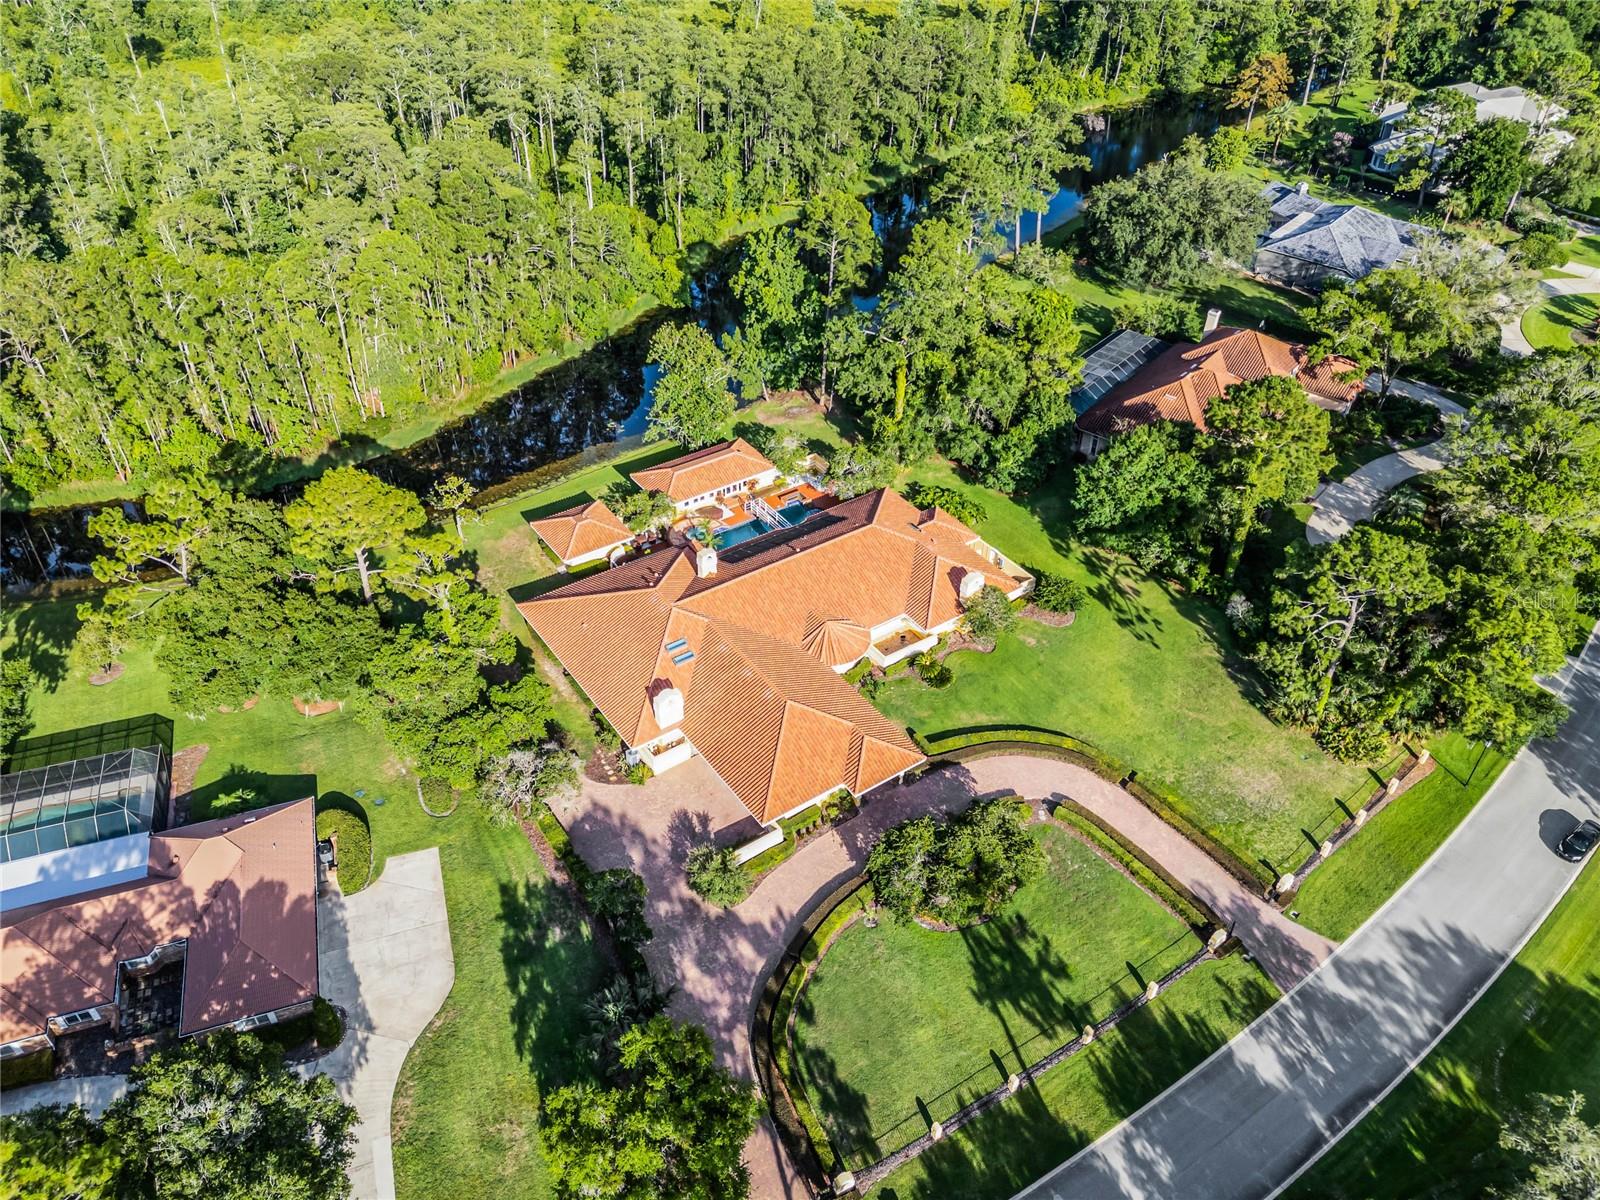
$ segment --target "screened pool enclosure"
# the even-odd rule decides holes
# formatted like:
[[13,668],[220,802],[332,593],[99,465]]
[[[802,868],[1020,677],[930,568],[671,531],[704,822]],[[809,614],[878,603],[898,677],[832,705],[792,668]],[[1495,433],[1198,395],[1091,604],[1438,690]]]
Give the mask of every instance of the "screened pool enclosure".
[[164,746],[152,745],[42,766],[0,776],[0,862],[15,862],[33,856],[134,834],[160,831],[166,824],[171,762]]

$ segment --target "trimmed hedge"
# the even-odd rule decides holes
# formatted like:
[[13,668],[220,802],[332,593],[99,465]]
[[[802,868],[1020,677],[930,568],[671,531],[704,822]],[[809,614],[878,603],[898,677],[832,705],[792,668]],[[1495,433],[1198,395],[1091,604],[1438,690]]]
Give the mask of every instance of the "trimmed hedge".
[[863,881],[862,886],[842,900],[819,924],[804,946],[783,987],[773,1011],[771,1026],[773,1059],[796,1111],[826,1173],[831,1177],[840,1167],[840,1159],[812,1106],[797,1073],[789,1033],[789,1024],[794,1006],[814,964],[819,960],[833,938],[847,922],[871,909],[874,899],[871,884]]
[[575,849],[565,828],[544,801],[537,801],[533,809],[533,819],[554,854],[581,891],[592,872]]
[[784,840],[745,863],[745,868],[754,879],[774,868],[793,855],[798,847],[798,838],[823,820],[822,805],[811,806],[792,817],[779,820],[778,825],[784,832]]
[[316,815],[316,835],[319,840],[333,838],[336,843],[337,877],[341,891],[348,895],[362,890],[369,883],[372,866],[372,849],[370,833],[364,818],[342,807],[326,808]]
[[1077,831],[1096,848],[1122,866],[1144,887],[1175,912],[1199,934],[1225,924],[1191,892],[1139,849],[1070,798],[1065,798],[1053,810],[1053,817]]
[[981,730],[928,737],[916,732],[914,736],[929,758],[954,762],[1016,751],[1040,753],[1079,765],[1118,785],[1156,815],[1210,855],[1225,870],[1245,885],[1265,895],[1277,879],[1264,865],[1250,863],[1196,825],[1181,810],[1178,801],[1135,778],[1131,767],[1081,740],[1064,734],[1035,728],[993,726]]
[[19,1058],[7,1059],[0,1067],[0,1090],[15,1088],[53,1080],[56,1064],[54,1048],[47,1047],[39,1051]]

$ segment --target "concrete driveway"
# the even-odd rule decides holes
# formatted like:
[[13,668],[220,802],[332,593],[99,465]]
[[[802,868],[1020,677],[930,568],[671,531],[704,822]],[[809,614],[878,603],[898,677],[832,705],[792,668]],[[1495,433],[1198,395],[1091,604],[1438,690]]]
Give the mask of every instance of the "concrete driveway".
[[11,1090],[0,1096],[0,1113],[13,1114],[39,1107],[54,1105],[69,1106],[80,1105],[95,1117],[100,1117],[108,1106],[128,1091],[128,1077],[123,1074],[62,1079],[38,1083]]
[[381,876],[364,890],[346,898],[334,888],[318,902],[319,968],[323,995],[346,1012],[346,1035],[333,1053],[300,1068],[301,1074],[326,1073],[336,1082],[341,1097],[359,1110],[355,1152],[350,1171],[353,1200],[391,1200],[395,1196],[391,1133],[391,1112],[395,1087],[408,1051],[440,1008],[454,981],[454,969],[438,850],[434,848],[389,858]]
[[1600,816],[1600,632],[1598,627],[1581,657],[1554,685],[1573,710],[1557,738],[1532,743],[1522,751],[1462,824],[1405,886],[1322,966],[1249,1028],[1142,1110],[1021,1194],[1031,1200],[1077,1200],[1185,1196],[1222,1200],[1255,1200],[1276,1195],[1360,1120],[1385,1093],[1411,1071],[1513,959],[1575,879],[1580,868],[1557,857],[1552,845],[1580,816]]

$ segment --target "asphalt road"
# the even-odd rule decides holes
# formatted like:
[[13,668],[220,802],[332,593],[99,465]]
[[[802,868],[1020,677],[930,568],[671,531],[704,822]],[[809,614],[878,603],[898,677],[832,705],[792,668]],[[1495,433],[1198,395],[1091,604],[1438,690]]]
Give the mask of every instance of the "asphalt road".
[[1393,899],[1325,963],[1248,1029],[1136,1114],[1019,1195],[1030,1200],[1096,1200],[1101,1197],[1257,1200],[1275,1195],[1406,1075],[1517,953],[1576,877],[1578,868],[1555,856],[1551,847],[1582,816],[1600,816],[1600,631],[1597,627],[1583,653],[1552,685],[1574,710],[1557,738],[1527,746],[1439,851]]

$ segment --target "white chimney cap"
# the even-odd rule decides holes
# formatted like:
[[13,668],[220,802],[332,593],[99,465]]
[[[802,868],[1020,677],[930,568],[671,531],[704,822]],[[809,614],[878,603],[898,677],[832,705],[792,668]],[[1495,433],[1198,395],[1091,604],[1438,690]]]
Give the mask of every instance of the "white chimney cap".
[[717,570],[717,552],[712,546],[698,546],[696,552],[696,574],[702,578],[714,575]]
[[657,725],[663,732],[667,731],[681,724],[684,713],[684,700],[682,692],[677,687],[667,686],[656,691],[651,700],[653,715]]
[[982,589],[985,583],[985,576],[980,572],[969,569],[963,572],[958,585],[959,598],[964,602],[973,599]]
[[1303,196],[1308,194],[1309,190],[1309,181],[1302,181],[1296,185],[1296,190],[1298,194]]
[[1204,333],[1209,333],[1217,329],[1220,324],[1222,313],[1222,309],[1213,307],[1207,310],[1203,330]]

